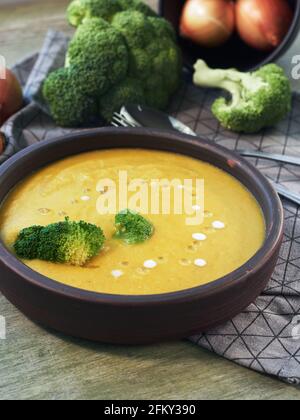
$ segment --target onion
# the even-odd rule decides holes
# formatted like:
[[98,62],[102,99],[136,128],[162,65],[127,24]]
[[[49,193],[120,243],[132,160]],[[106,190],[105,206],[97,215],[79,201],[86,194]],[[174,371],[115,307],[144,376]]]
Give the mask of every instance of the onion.
[[[23,99],[22,90],[20,85],[17,79],[11,71],[7,69],[1,72],[0,83],[0,126],[11,116],[21,108],[23,103]],[[5,78],[1,78],[2,76],[2,72],[5,76]]]
[[233,32],[235,27],[235,3],[231,0],[188,0],[184,7],[181,19],[180,30],[182,36],[190,39],[196,43],[204,47],[216,47],[222,45],[229,39]]
[[1,156],[4,151],[5,149],[5,139],[4,134],[0,132],[0,154]]
[[238,0],[236,7],[236,13],[237,27],[241,38],[250,46],[259,50],[268,51],[278,47],[284,39],[289,29],[293,19],[293,12],[287,0]]

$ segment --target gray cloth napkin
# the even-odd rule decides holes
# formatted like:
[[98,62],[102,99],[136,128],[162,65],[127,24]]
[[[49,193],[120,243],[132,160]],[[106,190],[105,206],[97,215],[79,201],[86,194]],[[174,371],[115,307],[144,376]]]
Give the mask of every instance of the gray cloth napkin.
[[[191,338],[193,342],[226,358],[254,370],[275,376],[292,384],[300,384],[300,215],[298,207],[288,202],[284,202],[285,212],[285,237],[277,267],[265,292],[248,308],[231,321],[205,334],[200,334]],[[263,131],[260,135],[238,135],[221,128],[209,110],[215,97],[215,92],[198,89],[187,83],[173,101],[170,111],[182,121],[188,125],[201,136],[231,149],[251,149],[300,156],[300,97],[295,95],[291,114],[275,128]],[[47,35],[44,46],[39,54],[32,56],[16,65],[14,70],[23,86],[28,105],[11,119],[2,129],[10,143],[5,152],[0,158],[0,163],[19,150],[31,144],[77,130],[68,130],[57,127],[48,114],[40,93],[42,83],[46,75],[52,70],[63,65],[68,39],[63,34],[51,31]],[[270,179],[300,194],[300,168],[268,162],[252,158],[253,163]]]

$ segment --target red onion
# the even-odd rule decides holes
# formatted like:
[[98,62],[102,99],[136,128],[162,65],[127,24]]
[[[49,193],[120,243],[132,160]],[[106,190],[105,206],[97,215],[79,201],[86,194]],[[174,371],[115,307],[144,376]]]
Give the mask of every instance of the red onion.
[[[19,110],[22,106],[23,101],[22,90],[20,85],[18,81],[14,75],[10,70],[6,69],[3,71],[1,69],[0,86],[0,126],[12,115]],[[5,78],[2,78],[3,74],[5,75]]]

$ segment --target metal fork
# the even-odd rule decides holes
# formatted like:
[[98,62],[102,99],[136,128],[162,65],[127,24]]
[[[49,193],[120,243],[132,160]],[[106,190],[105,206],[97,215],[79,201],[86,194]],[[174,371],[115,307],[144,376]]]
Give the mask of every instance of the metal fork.
[[[115,127],[130,127],[137,128],[143,126],[135,120],[127,111],[124,106],[119,113],[115,113],[111,122],[111,125]],[[258,152],[244,151],[240,151],[239,154],[246,156],[264,158],[270,160],[275,160],[282,163],[286,163],[291,164],[300,165],[300,159],[296,158],[291,158],[294,160],[292,161],[288,158],[284,156],[277,155],[273,155],[276,159],[272,159],[272,155],[268,154],[262,154]],[[272,183],[275,189],[280,196],[293,202],[298,205],[300,205],[300,195],[292,192],[280,185],[273,182]],[[184,132],[185,131],[181,128],[185,126],[178,121],[170,117],[170,129],[173,125],[173,130],[178,131]],[[196,136],[196,134],[189,129],[184,133],[186,133]]]
[[123,107],[119,113],[114,113],[113,118],[111,122],[111,125],[115,127],[131,127],[135,128],[142,127],[136,120],[134,120],[124,107]]

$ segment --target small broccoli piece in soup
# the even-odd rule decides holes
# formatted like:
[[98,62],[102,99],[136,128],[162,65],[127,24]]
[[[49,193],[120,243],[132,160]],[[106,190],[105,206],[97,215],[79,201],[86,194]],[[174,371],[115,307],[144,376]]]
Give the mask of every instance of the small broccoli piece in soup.
[[117,214],[115,218],[115,223],[116,229],[115,238],[120,239],[129,244],[135,244],[144,242],[150,239],[154,232],[154,227],[152,223],[139,214],[131,210],[127,209]]
[[13,246],[14,250],[19,258],[31,260],[36,259],[38,254],[38,249],[40,237],[40,233],[44,226],[33,226],[28,228],[23,229],[19,234],[17,239]]
[[105,240],[105,237],[101,228],[83,221],[77,222],[73,222],[67,218],[62,222],[51,224],[45,227],[36,226],[22,230],[19,235],[14,245],[17,256],[23,259],[38,259],[55,263],[68,264],[78,266],[83,266],[92,258],[98,255],[102,248]]

